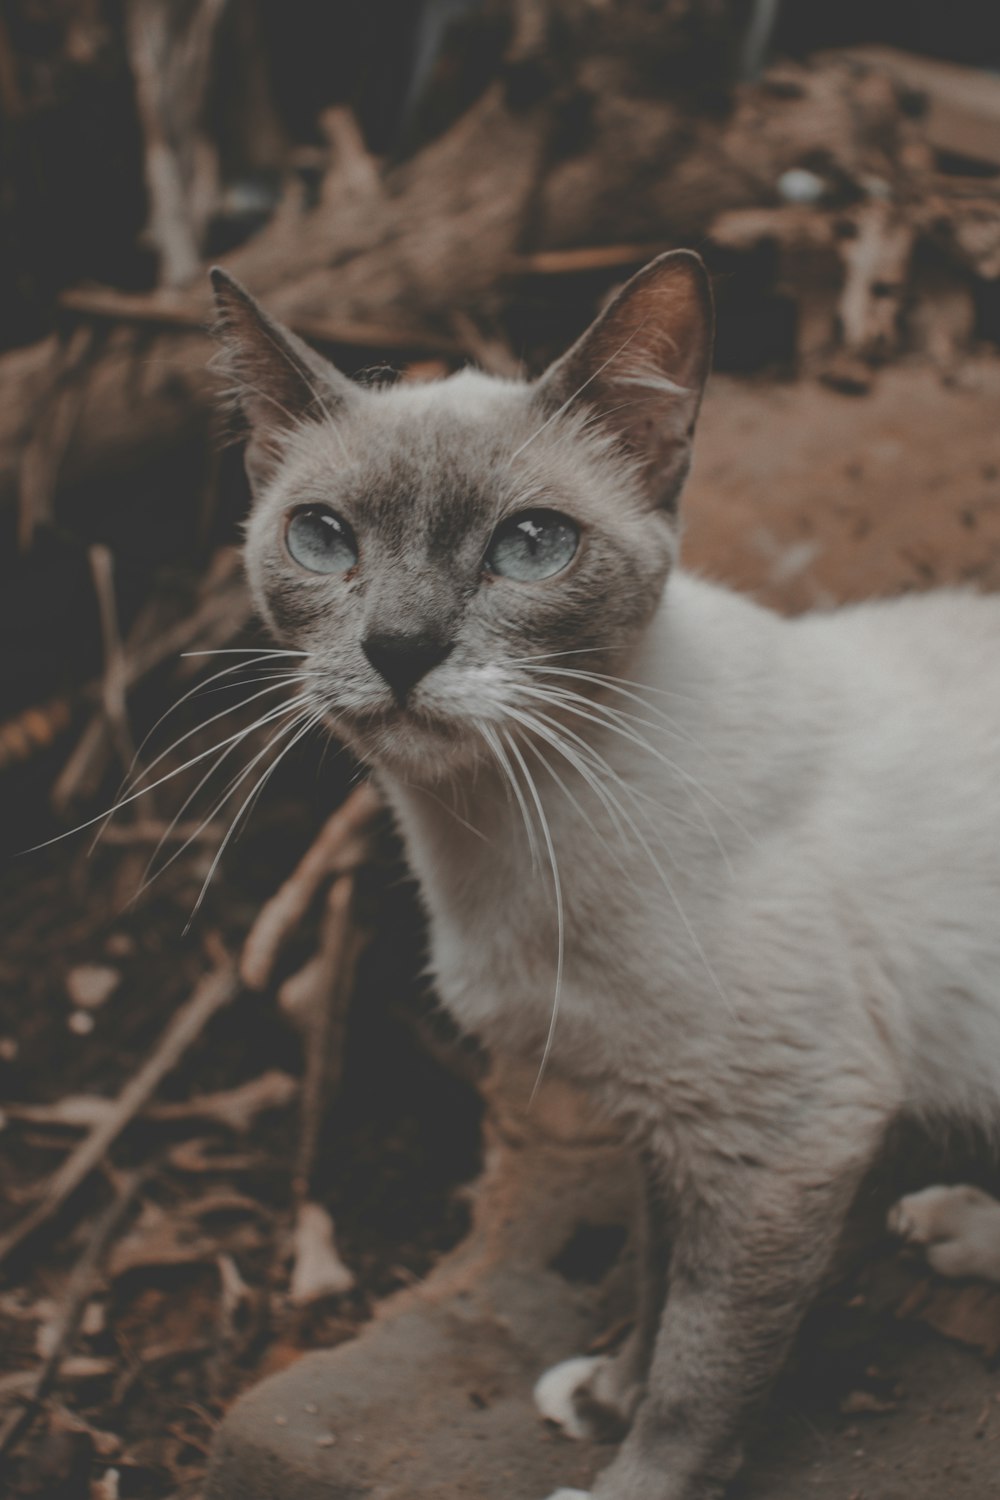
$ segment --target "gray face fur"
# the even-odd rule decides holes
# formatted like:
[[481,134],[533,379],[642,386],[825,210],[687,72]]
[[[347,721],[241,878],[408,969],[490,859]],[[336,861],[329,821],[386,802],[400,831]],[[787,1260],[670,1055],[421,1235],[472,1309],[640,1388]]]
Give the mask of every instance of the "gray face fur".
[[[510,717],[547,664],[614,672],[656,607],[675,552],[676,504],[689,462],[691,437],[709,361],[712,316],[706,276],[696,256],[680,251],[655,260],[631,281],[579,342],[535,384],[504,381],[467,371],[440,382],[367,389],[355,386],[264,313],[224,272],[213,273],[224,362],[249,432],[247,463],[255,499],[246,538],[246,567],[256,603],[281,643],[306,652],[309,690],[339,734],[365,759],[426,783],[475,762],[485,751],[484,726],[517,727]],[[503,520],[537,509],[561,512],[579,528],[579,547],[568,566],[544,580],[523,583],[493,574],[484,563],[494,531]],[[285,531],[297,507],[326,506],[350,526],[359,549],[356,567],[333,575],[308,571],[289,554]],[[440,660],[401,697],[373,665],[362,643],[414,641]]]

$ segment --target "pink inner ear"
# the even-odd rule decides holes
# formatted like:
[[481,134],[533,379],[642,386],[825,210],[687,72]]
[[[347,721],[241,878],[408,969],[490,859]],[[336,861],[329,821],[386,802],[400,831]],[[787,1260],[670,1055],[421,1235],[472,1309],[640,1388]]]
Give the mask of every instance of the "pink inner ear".
[[218,267],[211,273],[219,319],[213,332],[223,348],[223,365],[233,384],[235,396],[252,432],[247,466],[257,469],[259,478],[268,454],[280,449],[279,437],[304,421],[331,415],[355,390],[350,381],[288,329],[270,318],[245,288]]
[[691,252],[670,252],[647,266],[632,279],[564,357],[542,377],[538,393],[554,411],[581,403],[594,410],[603,429],[617,438],[628,455],[637,462],[637,473],[651,506],[674,508],[690,461],[690,441],[711,359],[712,307],[709,283],[701,260]]

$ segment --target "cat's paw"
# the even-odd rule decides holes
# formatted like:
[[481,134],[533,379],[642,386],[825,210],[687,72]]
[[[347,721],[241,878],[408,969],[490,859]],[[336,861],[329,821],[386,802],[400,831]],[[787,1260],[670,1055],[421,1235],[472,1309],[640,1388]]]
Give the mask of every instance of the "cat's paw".
[[952,1186],[935,1186],[903,1198],[891,1209],[888,1218],[888,1228],[909,1243],[922,1246],[929,1264],[941,1274],[950,1277],[977,1277],[1000,1282],[1000,1202],[978,1188],[966,1185]]
[[[533,1394],[536,1407],[541,1417],[557,1426],[572,1438],[583,1439],[590,1436],[590,1426],[577,1410],[576,1396],[587,1387],[603,1361],[601,1357],[582,1356],[564,1361],[545,1372],[535,1385]],[[560,1491],[559,1496],[572,1496],[578,1492]]]

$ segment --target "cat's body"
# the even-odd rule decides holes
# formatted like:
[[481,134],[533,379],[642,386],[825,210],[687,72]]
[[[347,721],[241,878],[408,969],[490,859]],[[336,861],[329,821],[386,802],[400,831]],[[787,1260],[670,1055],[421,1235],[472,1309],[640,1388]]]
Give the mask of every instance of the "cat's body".
[[[1000,745],[1000,600],[955,592],[867,605],[788,621],[720,588],[678,572],[622,678],[645,706],[610,691],[604,701],[645,721],[577,726],[628,790],[607,778],[604,800],[542,742],[539,752],[572,790],[577,807],[537,759],[528,758],[555,847],[565,914],[565,964],[552,1064],[599,1087],[610,1077],[607,1101],[665,1139],[690,1114],[714,1106],[713,1145],[725,1102],[745,1150],[747,1130],[793,1134],[827,1091],[890,1113],[900,1104],[928,1116],[987,1119],[1000,1111],[1000,803],[991,757]],[[431,919],[432,963],[441,996],[462,1024],[500,1046],[540,1057],[550,1023],[558,939],[551,878],[542,844],[538,880],[521,816],[501,778],[482,774],[451,804],[383,773],[378,777],[398,817]]]
[[[469,1031],[585,1083],[645,1153],[653,1184],[651,1220],[669,1224],[669,1295],[659,1318],[666,1263],[657,1233],[650,1236],[651,1275],[634,1334],[614,1359],[574,1365],[539,1392],[542,1410],[572,1419],[589,1401],[635,1421],[594,1493],[601,1500],[711,1500],[737,1469],[748,1416],[765,1394],[826,1268],[851,1197],[893,1120],[905,1110],[930,1118],[1000,1124],[1000,602],[957,592],[858,607],[790,621],[676,569],[675,509],[708,360],[708,293],[694,257],[670,256],[643,271],[572,351],[533,388],[465,374],[430,390],[359,392],[272,323],[229,281],[217,282],[228,358],[252,429],[248,462],[257,498],[248,533],[248,568],[259,604],[281,637],[305,655],[306,698],[369,760],[396,814],[429,917],[432,964],[441,998]],[[905,1232],[930,1239],[928,1214],[915,1206]]]

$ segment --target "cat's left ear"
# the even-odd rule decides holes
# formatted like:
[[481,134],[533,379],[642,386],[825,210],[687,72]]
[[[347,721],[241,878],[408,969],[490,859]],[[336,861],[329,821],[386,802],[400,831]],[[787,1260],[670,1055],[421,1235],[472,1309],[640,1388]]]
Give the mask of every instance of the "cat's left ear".
[[566,354],[553,364],[536,385],[536,398],[549,415],[577,406],[591,410],[600,428],[618,441],[625,452],[636,461],[639,479],[651,506],[674,511],[689,467],[693,432],[711,362],[713,307],[710,285],[703,262],[695,252],[680,250],[664,253],[635,275]]
[[212,332],[222,348],[222,365],[231,383],[231,394],[249,432],[244,464],[254,489],[270,479],[280,462],[284,451],[283,439],[298,426],[336,416],[350,401],[358,398],[358,388],[289,329],[272,319],[237,280],[217,266],[211,273],[217,316]]

